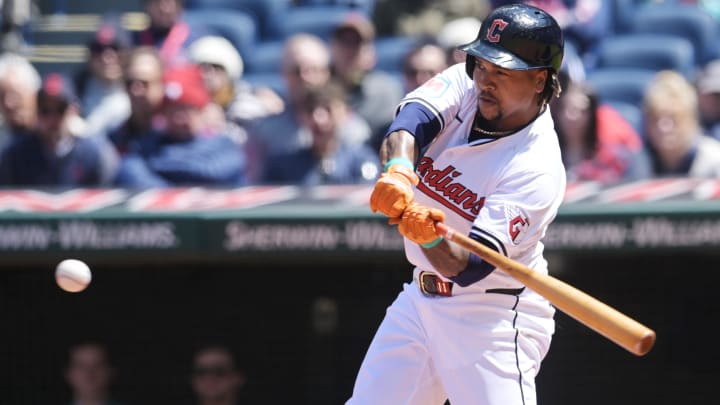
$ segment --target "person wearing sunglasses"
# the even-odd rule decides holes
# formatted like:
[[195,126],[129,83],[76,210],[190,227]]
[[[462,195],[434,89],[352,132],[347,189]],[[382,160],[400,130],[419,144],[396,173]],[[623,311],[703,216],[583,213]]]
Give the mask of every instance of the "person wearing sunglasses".
[[218,344],[210,344],[199,347],[194,353],[191,377],[191,387],[198,405],[235,405],[240,404],[241,393],[246,382],[245,373],[238,368],[234,354],[228,347]]
[[57,73],[48,73],[43,79],[40,89],[37,94],[37,127],[31,134],[14,139],[0,154],[0,186],[30,186],[47,187],[51,186],[70,187],[93,187],[110,185],[117,169],[118,159],[113,146],[102,137],[89,137],[75,135],[75,125],[79,120],[80,108],[71,81],[64,75]]

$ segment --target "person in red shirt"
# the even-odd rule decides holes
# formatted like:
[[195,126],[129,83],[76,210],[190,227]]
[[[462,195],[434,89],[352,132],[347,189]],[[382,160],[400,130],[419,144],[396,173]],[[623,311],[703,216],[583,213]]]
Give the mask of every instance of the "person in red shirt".
[[551,110],[561,146],[563,162],[567,169],[568,181],[595,181],[608,185],[647,177],[637,162],[637,157],[643,146],[641,137],[628,121],[610,105],[600,102],[594,90],[584,83],[568,81],[565,76],[562,95],[553,101]]

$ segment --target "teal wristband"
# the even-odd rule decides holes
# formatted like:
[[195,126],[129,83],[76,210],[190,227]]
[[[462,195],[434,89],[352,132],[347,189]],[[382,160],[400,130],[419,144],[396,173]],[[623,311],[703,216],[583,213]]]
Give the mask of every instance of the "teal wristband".
[[404,166],[414,171],[414,166],[411,160],[407,158],[403,157],[396,157],[391,159],[385,164],[383,168],[383,172],[387,172],[390,166],[394,165],[395,164],[399,164]]
[[430,242],[422,244],[420,245],[424,248],[431,248],[436,246],[443,241],[444,237],[440,236],[438,238]]

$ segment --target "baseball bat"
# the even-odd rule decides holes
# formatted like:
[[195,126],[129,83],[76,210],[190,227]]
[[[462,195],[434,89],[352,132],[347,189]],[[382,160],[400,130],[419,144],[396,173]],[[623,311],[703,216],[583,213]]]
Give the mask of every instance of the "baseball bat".
[[564,282],[552,276],[538,272],[489,248],[467,236],[459,233],[442,222],[437,222],[436,227],[438,234],[480,257],[496,267],[503,270],[511,276],[547,299],[550,303],[563,312],[637,356],[642,356],[649,352],[653,346],[656,338],[656,332],[595,298]]

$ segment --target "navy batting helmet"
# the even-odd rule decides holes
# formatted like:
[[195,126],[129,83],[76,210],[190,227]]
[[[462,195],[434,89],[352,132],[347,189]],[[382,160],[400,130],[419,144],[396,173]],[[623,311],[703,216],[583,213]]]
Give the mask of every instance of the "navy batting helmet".
[[541,9],[523,4],[515,4],[495,8],[483,21],[478,36],[473,42],[457,47],[467,53],[466,66],[467,75],[472,79],[476,56],[504,68],[514,70],[525,70],[541,68],[550,68],[559,73],[563,55],[564,40],[561,28],[553,17]]

